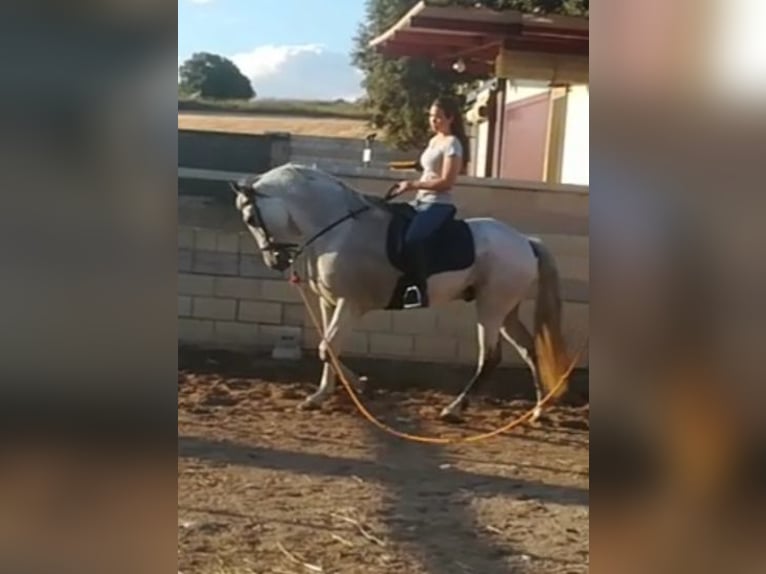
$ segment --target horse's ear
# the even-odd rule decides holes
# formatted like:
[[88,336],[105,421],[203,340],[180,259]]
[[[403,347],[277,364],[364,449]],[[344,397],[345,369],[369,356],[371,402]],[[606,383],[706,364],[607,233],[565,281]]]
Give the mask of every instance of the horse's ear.
[[234,181],[229,181],[229,185],[233,192],[237,194],[241,194],[246,195],[252,192],[253,186],[259,179],[256,177],[247,177]]
[[237,195],[242,194],[242,190],[240,185],[238,182],[230,181],[229,180],[228,184],[231,190]]
[[229,182],[230,187],[237,193],[245,194],[249,194],[253,192],[255,184],[260,180],[261,175],[249,175],[238,180]]

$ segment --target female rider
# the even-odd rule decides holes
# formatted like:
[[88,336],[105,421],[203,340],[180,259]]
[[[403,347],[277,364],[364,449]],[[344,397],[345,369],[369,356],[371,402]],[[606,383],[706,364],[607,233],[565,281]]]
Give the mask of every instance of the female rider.
[[463,172],[469,160],[469,147],[460,108],[456,100],[445,97],[435,99],[429,111],[429,123],[434,135],[419,159],[423,170],[420,180],[400,182],[394,194],[399,195],[412,190],[418,190],[413,204],[417,213],[408,230],[405,240],[405,252],[413,255],[411,266],[416,283],[405,290],[403,306],[407,308],[428,307],[427,278],[427,267],[425,245],[430,235],[455,215],[456,211],[451,192],[458,175]]

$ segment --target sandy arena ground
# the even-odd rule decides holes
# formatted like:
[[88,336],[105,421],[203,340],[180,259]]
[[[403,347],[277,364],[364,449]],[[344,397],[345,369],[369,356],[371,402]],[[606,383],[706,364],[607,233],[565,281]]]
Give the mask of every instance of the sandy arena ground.
[[[524,427],[504,436],[472,445],[446,447],[414,444],[382,434],[362,418],[341,391],[319,412],[296,411],[297,404],[315,388],[319,367],[316,361],[277,363],[268,359],[239,358],[188,351],[179,353],[178,398],[178,535],[179,569],[183,574],[316,573],[378,574],[498,574],[502,573],[577,574],[589,572],[589,442],[588,407],[555,407],[540,428]],[[525,400],[502,401],[486,397],[473,401],[465,426],[448,426],[435,420],[439,409],[452,399],[452,393],[398,388],[390,381],[376,381],[366,402],[374,413],[399,429],[440,436],[472,434],[493,428],[523,413],[531,404]]]

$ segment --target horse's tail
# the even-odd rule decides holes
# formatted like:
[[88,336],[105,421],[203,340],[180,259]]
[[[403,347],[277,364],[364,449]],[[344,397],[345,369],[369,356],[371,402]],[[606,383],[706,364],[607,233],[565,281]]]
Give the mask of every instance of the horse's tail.
[[[538,282],[534,313],[534,338],[538,376],[546,392],[550,393],[563,377],[567,377],[571,365],[561,328],[562,305],[560,296],[559,275],[555,260],[547,247],[537,239],[531,238],[530,243],[538,262]],[[566,390],[568,381],[562,384],[554,394],[554,398],[560,397]]]

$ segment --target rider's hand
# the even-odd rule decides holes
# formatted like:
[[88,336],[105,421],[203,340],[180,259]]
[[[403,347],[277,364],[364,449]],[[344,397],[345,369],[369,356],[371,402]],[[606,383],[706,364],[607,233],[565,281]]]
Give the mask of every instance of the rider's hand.
[[406,180],[400,182],[397,186],[393,195],[395,197],[407,192],[414,188],[413,182]]

